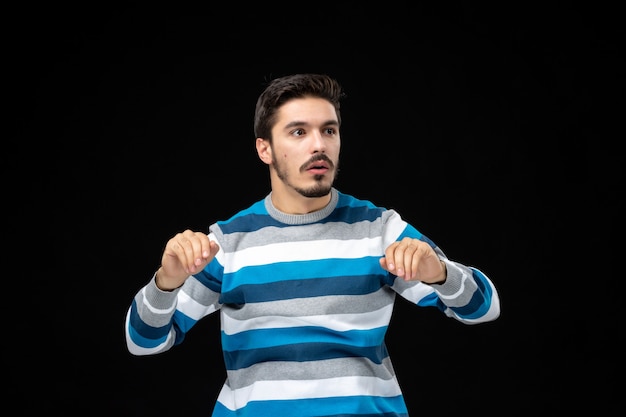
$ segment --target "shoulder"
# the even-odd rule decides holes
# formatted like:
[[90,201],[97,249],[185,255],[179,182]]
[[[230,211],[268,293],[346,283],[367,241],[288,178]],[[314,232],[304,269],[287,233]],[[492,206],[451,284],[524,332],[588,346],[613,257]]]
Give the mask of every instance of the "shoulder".
[[221,229],[223,233],[245,232],[250,230],[251,227],[255,228],[259,227],[271,219],[266,209],[264,199],[256,202],[246,208],[241,210],[225,220],[216,221],[211,227],[212,230]]
[[338,200],[338,207],[361,207],[370,209],[387,210],[383,207],[378,206],[369,200],[356,197],[350,194],[347,194],[337,190]]

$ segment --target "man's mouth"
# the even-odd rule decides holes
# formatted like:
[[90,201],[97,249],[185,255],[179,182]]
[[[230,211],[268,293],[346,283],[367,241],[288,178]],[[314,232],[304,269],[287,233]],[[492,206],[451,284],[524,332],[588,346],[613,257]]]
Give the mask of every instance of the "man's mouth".
[[331,166],[327,163],[323,161],[318,161],[316,162],[311,164],[307,166],[306,171],[307,173],[315,175],[322,175],[326,174],[329,170]]
[[328,164],[324,163],[314,163],[316,164],[312,164],[307,168],[308,170],[315,169],[327,169],[329,168]]
[[330,169],[333,163],[326,157],[322,156],[313,161],[309,163],[305,166],[305,170],[317,174],[324,173]]

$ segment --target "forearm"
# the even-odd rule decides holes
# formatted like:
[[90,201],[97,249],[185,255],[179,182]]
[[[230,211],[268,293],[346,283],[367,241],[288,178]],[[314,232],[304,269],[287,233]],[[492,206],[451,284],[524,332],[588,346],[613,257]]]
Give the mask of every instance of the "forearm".
[[164,291],[157,288],[154,275],[149,283],[137,293],[127,313],[125,332],[128,350],[134,355],[145,355],[156,354],[169,349],[175,344],[176,334],[173,322],[176,309],[178,289],[171,291]]
[[500,315],[500,304],[497,290],[489,278],[479,270],[445,259],[447,276],[445,282],[441,284],[433,284],[432,286],[445,306],[445,314],[467,324],[475,324],[495,320]]

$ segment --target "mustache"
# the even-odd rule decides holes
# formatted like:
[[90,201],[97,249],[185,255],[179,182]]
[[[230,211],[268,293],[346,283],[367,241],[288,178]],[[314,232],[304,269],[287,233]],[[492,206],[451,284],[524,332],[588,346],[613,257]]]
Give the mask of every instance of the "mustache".
[[317,154],[310,158],[306,163],[302,165],[301,170],[306,170],[307,167],[316,162],[320,161],[324,161],[332,168],[334,167],[334,163],[332,161],[327,155],[323,154]]

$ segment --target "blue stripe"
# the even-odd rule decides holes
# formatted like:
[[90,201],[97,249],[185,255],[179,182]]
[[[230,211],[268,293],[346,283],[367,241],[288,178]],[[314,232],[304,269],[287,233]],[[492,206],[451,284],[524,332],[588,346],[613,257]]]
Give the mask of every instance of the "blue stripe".
[[432,292],[418,301],[417,305],[423,307],[434,307],[442,311],[446,311],[444,310],[448,307],[440,300],[435,292]]
[[226,292],[239,285],[272,283],[278,281],[290,281],[298,279],[318,278],[325,277],[331,278],[335,277],[368,275],[375,273],[382,274],[386,272],[380,266],[379,257],[363,257],[354,259],[336,258],[313,260],[284,262],[244,267],[232,273],[224,274],[222,291]]
[[233,233],[252,232],[259,230],[266,227],[284,227],[283,223],[277,221],[267,214],[262,214],[250,213],[252,214],[239,215],[227,221],[219,221],[217,224],[225,235]]
[[347,207],[345,206],[353,207],[365,207],[373,209],[379,209],[379,207],[373,204],[371,201],[358,199],[351,195],[345,194],[337,190],[338,196],[338,200],[337,207]]
[[[137,345],[144,348],[153,348],[165,342],[169,334],[171,327],[167,325],[159,327],[154,327],[147,324],[141,320],[136,307],[136,302],[133,300],[130,317],[129,319],[130,323],[128,331],[132,341]],[[176,335],[175,344],[179,344],[183,341],[185,332],[189,330],[196,322],[196,321],[181,313],[177,310],[174,315],[174,321],[172,324]]]
[[413,238],[414,239],[418,239],[427,243],[432,247],[435,248],[436,246],[434,242],[421,233],[411,225],[408,223],[402,233],[398,236],[397,241],[401,240],[405,237]]
[[191,318],[183,313],[177,309],[174,314],[173,321],[174,325],[181,331],[186,333],[188,331],[196,324],[197,320]]
[[201,271],[193,275],[199,282],[212,291],[217,293],[221,292],[222,288],[222,284],[217,277],[222,277],[224,269],[222,265],[214,258],[202,271]]
[[384,343],[377,346],[356,347],[340,344],[318,343],[304,343],[288,345],[276,346],[264,348],[251,349],[235,351],[223,351],[224,361],[227,370],[233,370],[242,369],[258,363],[280,361],[285,361],[306,362],[340,358],[355,357],[367,358],[371,361],[377,364],[381,364],[384,359],[388,357],[388,353]]
[[262,199],[253,204],[248,208],[241,211],[237,213],[232,217],[230,218],[234,218],[238,216],[250,214],[267,214],[267,211],[265,207],[265,201],[266,200]]
[[256,285],[252,284],[239,286],[233,290],[222,293],[220,302],[224,304],[243,304],[251,302],[263,302],[288,299],[338,295],[360,295],[369,294],[379,290],[383,285],[383,275],[366,275],[362,276],[335,277],[286,281]]
[[[138,329],[134,327],[130,327],[128,330],[129,335],[134,344],[144,348],[153,348],[165,342],[167,335],[159,338],[145,337],[142,335]],[[146,330],[145,326],[142,331]]]
[[[224,234],[256,231],[266,227],[275,227],[280,228],[293,226],[278,221],[272,218],[265,209],[263,200],[253,205],[248,209],[244,210],[225,221],[218,221],[217,224],[221,229]],[[364,221],[376,221],[386,209],[376,207],[371,202],[357,200],[353,198],[348,198],[341,194],[337,208],[331,214],[319,223],[338,222],[344,222],[348,224]]]
[[[488,311],[491,304],[492,288],[488,285],[486,277],[479,271],[471,267],[478,289],[473,295],[469,302],[465,305],[460,307],[449,307],[458,317],[466,319],[477,319],[485,315]],[[434,292],[419,300],[418,306],[426,306],[435,307],[442,311],[447,308]]]
[[137,305],[135,300],[133,300],[129,318],[129,328],[133,342],[140,346],[150,348],[155,346],[164,341],[169,332],[169,326],[154,327],[148,325],[142,321],[138,313]]
[[292,344],[299,344],[315,342],[346,345],[364,347],[378,345],[383,342],[387,328],[386,326],[365,330],[334,331],[327,328],[315,326],[262,329],[244,331],[236,334],[228,335],[222,332],[222,349],[228,351],[234,351],[246,348],[249,349],[257,349]]
[[488,311],[491,304],[492,292],[491,286],[487,284],[487,279],[481,272],[471,267],[472,273],[475,281],[478,287],[478,291],[475,292],[467,305],[460,307],[450,308],[460,317],[470,319],[476,319],[485,315]]
[[334,397],[290,400],[256,401],[249,402],[244,408],[234,411],[228,409],[218,402],[213,412],[212,417],[289,417],[293,416],[302,417],[317,417],[321,416],[330,417],[408,417],[408,413],[403,396],[385,397],[363,396],[348,396],[344,397]]
[[337,222],[342,222],[347,224],[351,224],[364,221],[372,222],[380,218],[384,210],[385,209],[375,208],[364,206],[345,206],[343,207],[338,207],[327,217],[320,223]]

